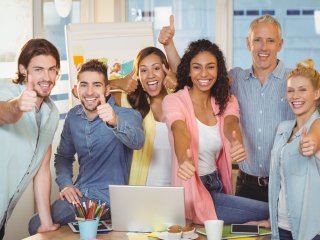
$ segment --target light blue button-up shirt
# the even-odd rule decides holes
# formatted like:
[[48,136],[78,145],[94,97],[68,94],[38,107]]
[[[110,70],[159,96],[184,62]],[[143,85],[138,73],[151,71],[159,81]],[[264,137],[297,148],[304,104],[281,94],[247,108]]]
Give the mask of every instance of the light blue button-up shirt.
[[[87,118],[81,105],[77,105],[69,111],[66,118],[61,136],[61,140],[55,155],[56,180],[59,186],[60,190],[67,186],[75,185],[87,197],[92,199],[105,201],[109,204],[108,184],[128,184],[128,177],[131,164],[132,154],[132,149],[140,149],[144,143],[144,133],[142,125],[142,118],[140,113],[133,109],[120,107],[116,106],[112,96],[108,102],[114,110],[117,116],[117,126],[113,128],[108,126],[97,115],[92,121]],[[79,163],[79,173],[75,182],[73,182],[73,163],[75,160],[75,154],[77,154]]]
[[[295,134],[296,136],[291,143],[287,143],[289,138],[296,123],[295,120],[281,122],[276,135],[272,151],[272,155],[270,171],[269,188],[269,207],[273,238],[271,239],[279,239],[278,232],[278,200],[280,188],[280,164],[283,169],[284,180],[285,188],[286,193],[285,198],[289,223],[291,228],[293,239],[300,240],[304,240],[311,239],[320,233],[320,206],[319,202],[320,196],[320,159],[315,156],[307,157],[300,155],[299,150],[299,143],[301,130]],[[320,117],[319,113],[316,111],[307,122],[305,125],[308,131],[314,121]]]
[[232,91],[238,100],[240,108],[240,124],[243,136],[243,140],[247,155],[247,159],[239,164],[240,169],[244,172],[251,175],[264,177],[269,175],[270,160],[271,154],[271,150],[277,127],[281,121],[295,118],[286,100],[286,82],[290,69],[286,68],[280,60],[277,66],[269,76],[266,82],[262,86],[259,79],[254,76],[252,68],[244,70],[241,68],[233,68],[229,73],[232,80]]
[[[40,109],[41,121],[40,130],[37,126],[35,109],[31,112],[25,112],[17,123],[0,125],[0,160],[0,172],[0,227],[4,225],[5,220],[9,218],[14,208],[25,189],[32,180],[34,176],[37,172],[47,151],[49,146],[52,142],[56,129],[58,125],[59,117],[58,111],[52,100],[48,97],[42,104]],[[0,101],[6,101],[18,96],[25,89],[25,85],[12,84],[0,82]]]

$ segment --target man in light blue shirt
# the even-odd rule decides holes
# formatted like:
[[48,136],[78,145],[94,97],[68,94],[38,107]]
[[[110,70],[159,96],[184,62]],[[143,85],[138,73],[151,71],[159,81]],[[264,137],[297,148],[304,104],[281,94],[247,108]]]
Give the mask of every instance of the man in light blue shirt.
[[[278,124],[282,121],[295,118],[285,99],[286,87],[286,80],[290,69],[287,69],[282,62],[277,59],[277,54],[281,50],[283,43],[281,27],[277,20],[269,15],[265,15],[253,20],[250,26],[247,41],[248,50],[251,52],[253,64],[250,69],[235,68],[230,70],[229,73],[232,81],[231,86],[233,94],[237,97],[240,107],[240,123],[243,136],[243,140],[247,155],[247,159],[239,164],[239,175],[237,179],[237,184],[236,195],[268,202],[268,179],[270,163],[270,155],[273,142]],[[163,44],[167,54],[170,65],[174,72],[180,60],[180,59],[173,42],[174,31],[173,18],[171,17],[169,26],[164,27],[161,31],[158,40]]]
[[239,102],[241,116],[240,121],[244,139],[244,143],[247,154],[247,160],[239,163],[239,174],[237,181],[236,195],[268,202],[268,180],[272,147],[277,127],[280,122],[295,118],[285,98],[286,88],[286,80],[290,71],[281,61],[277,59],[277,54],[281,50],[283,43],[281,27],[277,20],[269,15],[265,15],[253,20],[250,25],[247,40],[247,48],[251,53],[253,64],[251,68],[244,70],[240,68],[234,68],[229,73],[232,80],[232,90]]
[[[74,107],[68,112],[55,158],[56,180],[59,186],[60,192],[60,199],[54,202],[52,206],[53,221],[62,225],[70,222],[75,221],[75,213],[73,207],[72,202],[82,202],[90,199],[92,200],[106,202],[108,207],[110,206],[108,189],[110,184],[128,184],[128,177],[130,168],[133,149],[140,149],[144,143],[144,132],[142,126],[142,117],[140,113],[132,109],[120,107],[116,105],[114,99],[110,94],[110,86],[108,82],[107,71],[107,67],[102,63],[96,60],[91,60],[81,66],[78,72],[78,82],[74,92],[82,103]],[[35,215],[29,222],[29,233],[34,235],[39,224],[39,216]],[[75,153],[78,157],[79,167],[79,173],[75,182],[73,180],[73,163],[75,160]]]
[[1,141],[0,148],[1,155],[0,168],[0,193],[0,240],[4,235],[5,225],[19,199],[28,185],[33,180],[35,192],[35,197],[39,214],[41,220],[36,231],[41,232],[52,231],[57,229],[59,225],[53,224],[50,209],[50,203],[51,177],[50,170],[51,144],[58,124],[59,118],[58,110],[49,96],[54,85],[57,79],[60,66],[60,59],[58,51],[51,43],[44,39],[30,39],[23,47],[18,59],[18,78],[11,83],[3,81],[0,84],[0,137]]

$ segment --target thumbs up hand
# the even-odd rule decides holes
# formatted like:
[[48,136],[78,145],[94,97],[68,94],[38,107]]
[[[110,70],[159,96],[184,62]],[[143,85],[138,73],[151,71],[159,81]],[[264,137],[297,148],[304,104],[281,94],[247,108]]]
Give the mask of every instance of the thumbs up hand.
[[110,104],[106,103],[106,96],[103,94],[101,94],[100,97],[100,104],[97,108],[97,112],[100,118],[109,125],[113,127],[115,127],[117,123],[117,116]]
[[303,127],[300,138],[299,145],[299,150],[301,155],[306,156],[311,156],[315,154],[316,150],[316,144],[313,138],[307,134],[307,130],[306,127]]
[[247,158],[245,150],[242,144],[237,140],[236,136],[236,132],[234,130],[232,133],[232,139],[230,143],[230,154],[232,161],[237,162],[237,163],[242,161],[246,159]]
[[174,17],[175,16],[171,15],[169,21],[169,26],[166,26],[162,28],[159,34],[158,39],[159,42],[164,45],[168,45],[172,40],[174,36],[175,32],[174,21]]
[[21,112],[28,112],[32,111],[35,106],[36,108],[37,96],[37,95],[35,91],[34,92],[33,80],[31,75],[27,75],[26,78],[26,89],[21,93],[17,99],[18,103],[19,109]]
[[138,86],[137,76],[134,75],[134,71],[133,71],[127,75],[123,78],[121,80],[121,78],[116,80],[118,83],[118,87],[124,91],[128,94],[135,92]]
[[177,175],[180,178],[184,180],[187,180],[191,178],[194,174],[196,169],[195,168],[193,161],[192,154],[190,149],[187,149],[186,152],[186,156],[185,154],[184,158],[179,160],[179,167]]
[[173,92],[176,88],[177,84],[177,81],[176,74],[169,69],[166,68],[164,64],[163,65],[163,69],[166,74],[166,76],[163,81],[164,86],[168,89]]

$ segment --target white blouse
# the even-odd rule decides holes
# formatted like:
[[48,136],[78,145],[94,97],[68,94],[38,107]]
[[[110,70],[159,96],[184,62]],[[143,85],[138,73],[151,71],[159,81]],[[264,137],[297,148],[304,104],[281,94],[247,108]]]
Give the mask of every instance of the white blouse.
[[204,124],[200,121],[197,118],[197,123],[199,134],[199,175],[202,176],[209,174],[213,172],[217,169],[216,162],[219,156],[220,152],[222,148],[221,136],[220,135],[218,124],[216,124],[213,126],[209,126]]
[[153,152],[149,168],[148,174],[147,181],[146,185],[153,186],[171,186],[171,149],[168,136],[168,130],[166,124],[161,122],[156,122],[156,131],[153,148]]

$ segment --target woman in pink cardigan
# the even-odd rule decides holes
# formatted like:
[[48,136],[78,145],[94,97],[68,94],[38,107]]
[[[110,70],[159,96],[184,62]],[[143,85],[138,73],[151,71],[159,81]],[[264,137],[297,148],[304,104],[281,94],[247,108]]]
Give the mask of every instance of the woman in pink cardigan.
[[201,224],[207,219],[220,219],[227,223],[242,223],[256,219],[264,219],[269,216],[267,203],[257,201],[232,195],[232,170],[231,161],[239,162],[246,159],[246,154],[242,144],[242,139],[239,124],[239,107],[236,98],[230,94],[230,87],[224,57],[218,46],[207,40],[200,40],[190,43],[182,59],[177,71],[178,86],[176,92],[165,97],[163,104],[163,112],[168,129],[170,141],[173,148],[172,173],[172,185],[185,187],[185,199],[187,219],[195,223]]

